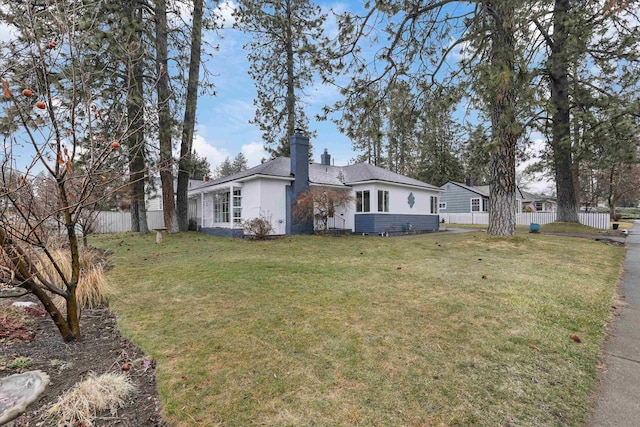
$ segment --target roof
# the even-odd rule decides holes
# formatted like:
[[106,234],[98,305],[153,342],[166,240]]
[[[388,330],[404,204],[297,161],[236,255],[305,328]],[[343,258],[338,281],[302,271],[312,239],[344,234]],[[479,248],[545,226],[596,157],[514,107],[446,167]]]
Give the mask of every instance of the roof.
[[473,186],[468,186],[464,184],[452,181],[448,181],[448,182],[444,184],[441,188],[443,188],[444,189],[447,184],[454,184],[462,188],[475,193],[484,197],[490,197],[490,190],[489,185]]
[[556,202],[556,198],[551,196],[537,194],[528,192],[521,190],[520,189],[520,193],[521,193],[523,197],[523,201],[528,202],[535,201],[539,201]]
[[[441,189],[430,184],[366,163],[361,163],[345,166],[336,166],[313,163],[309,165],[309,180],[311,184],[335,186],[350,186],[371,181],[380,181],[395,184],[405,185],[440,191]],[[235,181],[243,180],[258,176],[293,179],[290,169],[290,157],[278,157],[246,170],[220,179],[204,182],[200,185],[194,186],[190,189],[201,189]]]

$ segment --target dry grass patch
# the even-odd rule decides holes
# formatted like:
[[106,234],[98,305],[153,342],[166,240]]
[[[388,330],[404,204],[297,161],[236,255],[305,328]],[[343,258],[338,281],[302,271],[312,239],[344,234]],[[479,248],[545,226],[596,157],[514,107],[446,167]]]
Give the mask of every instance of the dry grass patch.
[[[84,249],[80,251],[80,277],[76,293],[79,306],[91,308],[107,304],[112,289],[104,273],[104,267],[93,251]],[[48,259],[44,257],[40,257],[37,267],[40,272],[53,283],[59,283],[60,279],[55,266],[59,268],[66,277],[71,277],[72,269],[70,255],[68,250],[61,249],[52,251],[52,257],[55,261],[55,265]],[[55,295],[53,299],[56,306],[64,308],[65,306],[64,300],[61,296]]]
[[108,411],[113,416],[117,415],[117,409],[123,405],[127,396],[135,390],[129,378],[125,374],[108,373],[98,376],[90,373],[88,377],[63,394],[58,400],[47,412],[46,418],[49,423],[56,426],[83,425],[87,427],[93,426],[96,415],[102,412]]
[[[597,375],[596,367],[625,250],[586,239],[524,234],[509,238],[494,238],[479,233],[419,235],[407,238],[341,237],[300,237],[254,242],[183,233],[167,236],[162,246],[152,244],[152,237],[102,236],[98,243],[115,252],[110,279],[117,284],[112,304],[123,330],[157,360],[159,389],[169,423],[178,426],[192,426],[194,419],[225,425],[524,425],[576,425],[586,422]],[[569,337],[577,333],[583,341],[578,344]]]

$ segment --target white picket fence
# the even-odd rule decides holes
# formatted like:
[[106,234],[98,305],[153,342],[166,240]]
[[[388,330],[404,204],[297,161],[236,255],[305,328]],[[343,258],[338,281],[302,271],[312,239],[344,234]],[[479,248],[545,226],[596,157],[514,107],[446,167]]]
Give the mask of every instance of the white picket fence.
[[[106,233],[127,232],[131,231],[131,217],[129,212],[117,212],[103,211],[98,214],[94,227],[94,233]],[[148,228],[151,230],[157,228],[164,228],[164,224],[163,211],[159,210],[160,211],[147,211],[147,218]]]
[[[489,213],[443,213],[439,213],[441,221],[443,218],[446,224],[469,224],[488,225],[489,217]],[[518,213],[516,216],[517,225],[530,225],[531,223],[542,224],[546,224],[556,221],[556,212],[533,212],[531,213]],[[579,220],[581,224],[601,229],[610,229],[609,213],[579,213]]]

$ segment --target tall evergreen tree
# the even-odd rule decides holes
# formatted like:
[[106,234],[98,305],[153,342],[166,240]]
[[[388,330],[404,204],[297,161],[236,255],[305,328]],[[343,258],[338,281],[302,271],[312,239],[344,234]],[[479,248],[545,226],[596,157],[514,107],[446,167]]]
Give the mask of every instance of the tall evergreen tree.
[[191,32],[190,54],[184,116],[180,149],[180,154],[177,185],[177,191],[176,208],[179,230],[188,231],[188,191],[189,169],[191,162],[192,148],[196,117],[196,114],[200,77],[201,54],[204,5],[204,0],[193,0],[193,18]]
[[173,121],[170,102],[172,97],[170,87],[168,53],[168,39],[167,4],[166,0],[155,0],[155,32],[156,54],[157,92],[158,118],[159,160],[159,170],[162,188],[163,214],[165,227],[171,232],[179,232],[175,207],[172,148],[172,135]]
[[304,90],[311,85],[317,73],[324,77],[329,68],[329,63],[323,56],[330,42],[323,35],[323,24],[326,18],[319,6],[308,0],[239,0],[236,13],[239,27],[244,31],[251,34],[254,39],[244,48],[249,50],[248,57],[251,64],[249,73],[256,85],[257,97],[254,101],[256,112],[253,122],[260,127],[267,149],[273,157],[282,156],[289,156],[289,137],[294,134],[295,129],[302,129],[306,135],[315,135],[309,128],[309,120],[305,113]]
[[[615,103],[621,85],[604,83],[611,78],[617,82],[631,78],[635,80],[635,90],[637,94],[638,54],[640,47],[640,37],[636,25],[630,24],[630,20],[637,22],[637,11],[640,4],[637,0],[625,2],[609,2],[589,1],[577,3],[571,0],[555,0],[539,4],[539,17],[534,14],[533,21],[542,36],[548,57],[544,70],[551,96],[546,110],[550,120],[552,159],[552,169],[555,175],[558,203],[558,220],[565,222],[578,222],[579,164],[582,154],[587,154],[581,141],[582,131],[572,133],[571,122],[578,123],[575,118],[586,105],[588,109],[590,93],[598,93],[600,98],[607,97]],[[629,109],[626,105],[616,114],[627,114]]]

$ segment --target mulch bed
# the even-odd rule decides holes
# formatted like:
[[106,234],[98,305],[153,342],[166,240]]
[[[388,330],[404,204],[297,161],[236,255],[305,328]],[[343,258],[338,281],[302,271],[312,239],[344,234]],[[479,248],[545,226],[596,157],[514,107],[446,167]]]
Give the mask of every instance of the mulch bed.
[[[99,414],[95,421],[95,426],[166,426],[161,417],[161,407],[156,387],[155,372],[155,363],[130,341],[120,334],[115,318],[107,308],[84,309],[81,318],[82,341],[68,344],[63,342],[57,329],[46,313],[40,307],[26,310],[34,320],[30,325],[31,331],[19,331],[21,333],[0,335],[0,356],[4,361],[4,365],[0,363],[0,377],[30,370],[42,370],[50,376],[50,383],[38,401],[29,406],[28,411],[15,420],[15,427],[42,426],[41,415],[55,402],[61,394],[83,379],[91,372],[98,375],[108,372],[126,372],[136,388],[134,393],[128,397],[126,404],[115,413]],[[13,360],[20,356],[30,358],[32,363],[23,368],[8,368]]]

